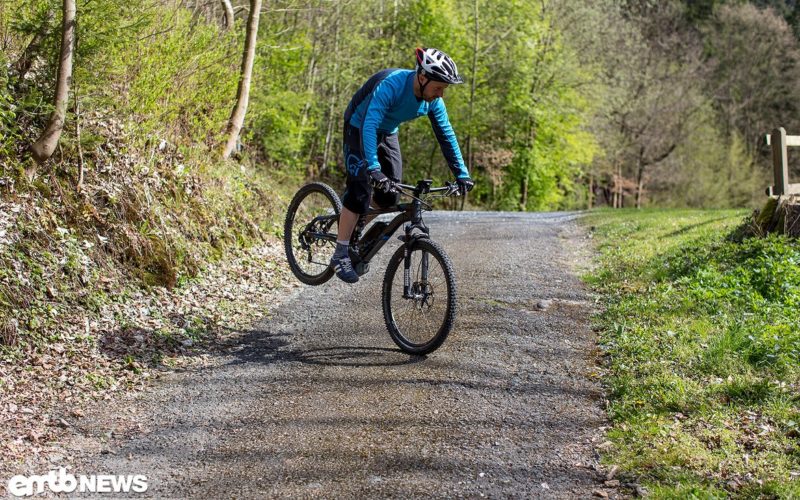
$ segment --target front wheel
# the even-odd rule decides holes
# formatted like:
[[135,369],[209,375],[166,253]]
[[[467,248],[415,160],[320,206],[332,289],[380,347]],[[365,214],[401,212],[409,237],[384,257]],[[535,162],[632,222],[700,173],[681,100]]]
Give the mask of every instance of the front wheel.
[[456,313],[456,283],[452,264],[449,258],[437,243],[422,237],[411,244],[409,255],[406,257],[406,246],[401,246],[392,257],[388,265],[384,279],[382,293],[384,318],[389,332],[394,342],[404,351],[411,354],[422,355],[432,352],[442,345],[453,327]]

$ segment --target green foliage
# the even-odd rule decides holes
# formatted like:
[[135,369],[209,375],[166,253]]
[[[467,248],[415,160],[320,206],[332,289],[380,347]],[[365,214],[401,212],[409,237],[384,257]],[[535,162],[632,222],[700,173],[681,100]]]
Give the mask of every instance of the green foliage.
[[[119,61],[124,72],[121,76],[125,100],[116,102],[136,118],[139,126],[146,132],[152,131],[166,134],[172,138],[180,137],[190,143],[205,142],[208,147],[215,145],[228,117],[237,85],[235,38],[221,35],[216,27],[192,23],[190,12],[176,10],[169,16],[145,17],[133,20],[143,26],[144,37],[119,47],[119,52],[106,51],[104,59]],[[110,85],[104,88],[111,100],[120,89]]]
[[756,165],[752,156],[748,153],[742,136],[734,131],[730,137],[724,137],[713,121],[713,110],[706,108],[694,115],[696,120],[693,124],[693,140],[679,146],[673,157],[654,170],[654,177],[660,183],[675,187],[652,194],[652,200],[655,205],[667,207],[690,206],[700,208],[722,208],[730,206],[748,207],[758,205],[763,199],[763,188],[771,182],[766,173]]
[[438,1],[434,0],[409,0],[399,17],[396,34],[404,43],[403,45],[412,49],[417,46],[426,47],[440,47],[453,57],[457,59],[459,46],[463,47],[466,28],[463,23],[459,22],[460,9],[453,0]]
[[797,388],[800,383],[800,285],[800,245],[779,235],[736,243],[726,237],[745,214],[728,211],[645,211],[636,213],[595,213],[585,219],[599,239],[603,265],[587,279],[605,298],[605,311],[596,319],[602,329],[601,342],[609,360],[610,412],[615,424],[610,436],[615,446],[606,457],[665,497],[694,489],[705,494],[722,491],[746,496],[746,492],[790,491],[789,472],[798,469],[800,457],[784,453],[794,439],[800,409]]
[[8,71],[8,64],[5,54],[0,51],[0,127],[4,132],[0,139],[0,157],[10,156],[12,152],[13,142],[19,140],[19,132],[16,125],[17,119],[16,108],[11,91]]
[[305,134],[312,130],[314,123],[308,121],[304,126],[302,120],[303,108],[308,104],[304,96],[291,92],[279,91],[262,97],[258,100],[259,110],[257,116],[251,117],[252,127],[248,134],[250,140],[260,145],[264,152],[268,152],[269,157],[272,161],[285,166],[297,168],[304,166],[305,158],[302,154],[305,143]]
[[316,128],[319,109],[314,107],[319,97],[314,95],[299,83],[304,81],[307,59],[308,42],[302,30],[275,37],[271,34],[271,30],[279,31],[278,27],[268,25],[260,30],[261,45],[255,65],[251,105],[248,115],[249,128],[247,134],[248,141],[259,148],[262,154],[275,165],[305,172],[307,158],[308,135]]
[[[3,131],[0,141],[0,156],[14,157],[27,137],[30,125],[43,123],[51,110],[50,101],[56,66],[50,64],[38,65],[34,64],[42,54],[53,54],[57,46],[57,34],[54,29],[60,16],[49,16],[47,12],[56,12],[56,2],[51,0],[36,0],[38,1],[13,3],[6,6],[0,16],[0,23],[9,35],[7,43],[8,48],[0,53],[1,66],[0,73],[0,121]],[[35,52],[26,50],[38,33],[42,34],[39,51]],[[19,75],[20,63],[25,58],[28,62],[26,75]]]
[[[276,0],[262,13],[252,89],[239,158],[257,159],[266,168],[292,177],[330,175],[336,183],[341,179],[341,115],[354,91],[374,72],[387,67],[412,67],[415,45],[439,47],[455,58],[467,84],[447,90],[446,107],[478,185],[469,200],[481,206],[514,210],[535,210],[583,207],[588,200],[588,177],[607,189],[619,163],[628,182],[637,180],[635,152],[644,147],[649,160],[644,177],[647,200],[659,206],[748,206],[760,197],[770,172],[758,140],[775,120],[790,128],[795,121],[798,48],[785,21],[797,16],[787,2],[639,2],[604,0],[581,4],[564,0],[526,1],[401,0],[393,3]],[[235,29],[223,31],[218,3],[95,0],[85,5],[78,3],[78,42],[72,87],[83,111],[122,116],[138,133],[210,150],[218,146],[233,104],[239,76],[246,11],[238,11]],[[60,37],[60,3],[56,0],[13,0],[0,9],[0,24],[5,34],[0,73],[0,155],[20,157],[50,115]],[[407,177],[451,177],[425,118],[400,129]],[[15,65],[35,33],[46,33],[25,79],[16,74]],[[62,145],[69,152],[74,146],[74,104],[71,100]],[[87,151],[99,145],[88,129],[81,143]],[[659,160],[662,152],[670,150],[670,137],[676,141],[674,152]]]

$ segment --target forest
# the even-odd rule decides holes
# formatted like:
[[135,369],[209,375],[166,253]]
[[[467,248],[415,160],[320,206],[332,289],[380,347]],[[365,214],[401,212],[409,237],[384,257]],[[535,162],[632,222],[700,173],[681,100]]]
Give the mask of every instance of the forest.
[[[232,151],[234,160],[282,183],[322,177],[342,184],[341,117],[354,91],[372,74],[386,67],[412,68],[414,47],[437,47],[456,60],[466,84],[448,89],[445,101],[467,163],[478,184],[467,203],[478,208],[502,210],[554,210],[606,205],[614,207],[746,207],[760,205],[772,177],[764,135],[777,126],[799,131],[797,108],[800,80],[797,4],[792,1],[739,1],[513,0],[338,0],[147,0],[133,3],[120,0],[6,0],[0,3],[0,117],[3,132],[0,147],[4,186],[29,182],[56,168],[75,186],[81,185],[84,173],[103,170],[111,142],[147,156],[146,150],[167,142],[183,155],[221,158]],[[446,179],[449,173],[426,119],[402,126],[400,136],[407,177]],[[72,4],[74,41],[68,86],[56,88],[67,6]],[[59,145],[48,163],[36,160],[34,142],[50,133],[50,116],[63,107]],[[241,125],[232,129],[239,80],[248,81]],[[246,63],[248,32],[252,32],[253,56]],[[202,166],[185,161],[187,171]]]

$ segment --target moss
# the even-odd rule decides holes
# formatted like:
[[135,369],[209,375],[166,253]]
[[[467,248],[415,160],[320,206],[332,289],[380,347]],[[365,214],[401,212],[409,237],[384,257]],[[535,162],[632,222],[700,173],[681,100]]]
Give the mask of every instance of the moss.
[[168,288],[174,288],[177,282],[177,271],[173,263],[163,256],[156,256],[146,263],[140,271],[143,283],[148,286],[162,286]]
[[755,217],[755,224],[760,228],[764,228],[764,233],[771,222],[776,210],[778,206],[778,198],[769,198],[762,209],[758,213]]
[[50,187],[41,177],[33,181],[33,187],[43,196],[48,198],[52,196],[52,192]]
[[110,300],[108,296],[104,291],[95,289],[90,292],[83,297],[82,302],[88,310],[92,312],[99,313],[102,308],[105,304],[109,304]]

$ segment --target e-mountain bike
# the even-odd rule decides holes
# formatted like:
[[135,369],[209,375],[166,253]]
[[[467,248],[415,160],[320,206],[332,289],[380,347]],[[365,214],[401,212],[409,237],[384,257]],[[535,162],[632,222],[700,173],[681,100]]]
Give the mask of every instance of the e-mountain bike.
[[[432,198],[458,195],[458,187],[448,182],[445,186],[432,188],[432,180],[421,180],[416,185],[394,184],[397,191],[411,199],[409,203],[400,203],[383,209],[371,209],[360,217],[350,243],[350,255],[354,268],[360,276],[369,271],[369,263],[398,229],[403,225],[402,244],[391,257],[385,272],[382,289],[382,303],[385,322],[391,338],[404,352],[420,355],[430,353],[442,345],[453,327],[456,313],[456,283],[451,261],[439,244],[429,238],[429,230],[422,218],[423,212],[431,209],[429,202]],[[340,198],[332,188],[324,183],[315,182],[303,186],[294,196],[289,206],[284,225],[284,243],[288,262],[294,274],[301,282],[311,285],[321,285],[335,274],[329,263],[335,250],[339,217],[342,207]],[[398,213],[390,222],[376,221],[364,232],[367,222],[376,215]]]

